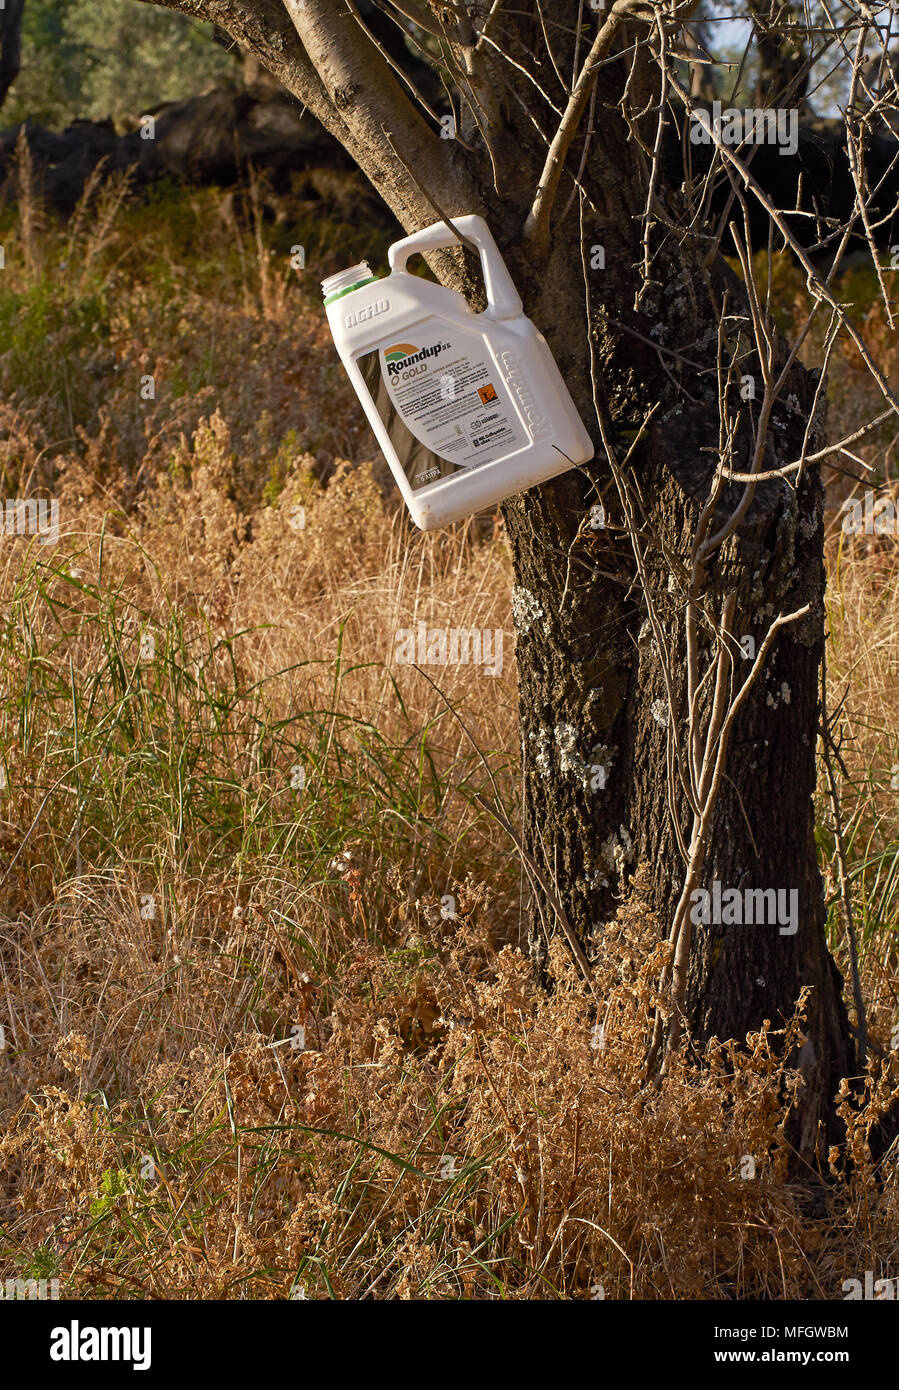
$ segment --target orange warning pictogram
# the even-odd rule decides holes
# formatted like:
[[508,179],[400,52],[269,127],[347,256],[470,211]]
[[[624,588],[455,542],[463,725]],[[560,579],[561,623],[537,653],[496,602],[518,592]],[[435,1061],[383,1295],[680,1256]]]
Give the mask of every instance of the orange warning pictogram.
[[489,404],[497,399],[497,394],[492,384],[490,384],[478,389],[478,393],[484,405]]

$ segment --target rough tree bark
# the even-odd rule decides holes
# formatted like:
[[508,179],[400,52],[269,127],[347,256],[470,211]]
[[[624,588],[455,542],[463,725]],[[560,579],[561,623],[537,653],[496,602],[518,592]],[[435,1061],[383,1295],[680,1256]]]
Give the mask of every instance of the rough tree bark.
[[[658,178],[653,192],[654,228],[644,240],[650,163],[634,132],[652,149],[660,74],[646,47],[657,12],[642,0],[617,0],[598,21],[611,38],[597,71],[590,135],[586,103],[568,91],[598,33],[596,16],[576,0],[558,0],[552,7],[555,79],[541,16],[533,2],[478,7],[480,17],[405,0],[395,8],[451,40],[460,72],[457,141],[440,140],[438,125],[413,103],[348,0],[165,0],[171,7],[214,20],[272,70],[340,140],[409,232],[447,215],[480,212],[491,224],[530,314],[545,334],[597,446],[595,463],[505,504],[504,513],[514,563],[527,850],[552,882],[577,938],[600,950],[594,931],[615,912],[638,863],[651,866],[653,903],[666,932],[686,873],[677,833],[689,839],[690,810],[670,778],[670,737],[685,717],[685,614],[692,538],[712,477],[719,440],[718,355],[736,353],[742,375],[759,379],[743,286],[710,247],[682,192]],[[772,927],[711,926],[694,933],[684,1011],[687,1032],[697,1044],[712,1036],[742,1038],[766,1019],[789,1019],[803,987],[811,987],[806,1042],[798,1059],[806,1081],[791,1127],[800,1162],[816,1163],[836,1134],[833,1093],[853,1064],[839,977],[825,945],[823,902],[812,836],[819,668],[823,642],[822,490],[816,467],[809,466],[795,491],[776,481],[760,484],[734,535],[710,555],[702,575],[702,611],[733,603],[732,634],[760,644],[773,619],[808,606],[808,615],[780,631],[735,726],[722,791],[709,829],[700,883],[799,892],[799,919],[794,936]],[[797,365],[767,428],[766,468],[800,455],[815,382]],[[470,266],[450,252],[431,261],[443,282],[474,291]],[[752,404],[738,402],[733,467],[747,467]],[[536,889],[534,947],[559,926],[554,906]],[[554,167],[546,155],[564,111],[575,133]],[[623,503],[632,510],[646,563],[639,583]],[[619,464],[647,420],[627,463],[621,497],[598,426]],[[718,500],[722,524],[743,492],[733,483]],[[625,85],[642,123],[627,125],[619,109]],[[587,520],[600,501],[610,524],[594,531]],[[711,687],[696,699],[696,711],[710,718]],[[636,62],[622,54],[637,41],[646,49]],[[730,681],[742,677],[738,646]]]

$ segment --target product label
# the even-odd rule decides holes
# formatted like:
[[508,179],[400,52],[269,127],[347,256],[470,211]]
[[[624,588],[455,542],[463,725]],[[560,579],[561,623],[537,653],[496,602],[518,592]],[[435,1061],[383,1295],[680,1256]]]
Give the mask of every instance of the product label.
[[412,488],[416,490],[459,471],[470,469],[521,449],[530,442],[503,379],[481,336],[433,319],[415,327],[413,338],[390,342],[359,357],[357,361]]

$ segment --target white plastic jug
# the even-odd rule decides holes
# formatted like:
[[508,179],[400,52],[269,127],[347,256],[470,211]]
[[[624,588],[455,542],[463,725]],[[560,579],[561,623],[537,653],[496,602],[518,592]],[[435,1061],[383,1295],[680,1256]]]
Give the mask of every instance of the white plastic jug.
[[454,218],[454,226],[479,249],[488,305],[480,315],[472,312],[461,294],[405,270],[411,254],[457,244],[459,238],[443,221],[394,243],[389,250],[390,274],[381,280],[363,262],[322,281],[328,320],[339,353],[415,523],[424,531],[445,526],[557,475],[593,457],[592,444],[543,336],[522,311],[522,303],[487,225],[479,215]]

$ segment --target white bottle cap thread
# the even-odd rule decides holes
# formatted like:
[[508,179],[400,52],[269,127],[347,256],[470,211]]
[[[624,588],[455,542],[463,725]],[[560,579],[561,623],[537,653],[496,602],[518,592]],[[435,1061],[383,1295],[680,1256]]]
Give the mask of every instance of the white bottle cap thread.
[[333,296],[344,293],[357,286],[376,279],[367,261],[363,261],[347,269],[330,276],[321,282],[322,291],[326,301]]

